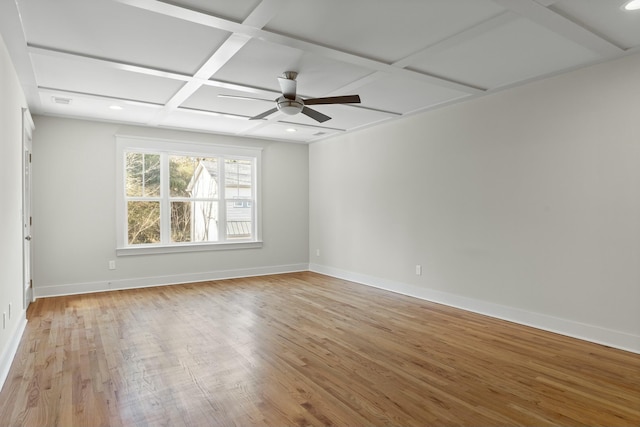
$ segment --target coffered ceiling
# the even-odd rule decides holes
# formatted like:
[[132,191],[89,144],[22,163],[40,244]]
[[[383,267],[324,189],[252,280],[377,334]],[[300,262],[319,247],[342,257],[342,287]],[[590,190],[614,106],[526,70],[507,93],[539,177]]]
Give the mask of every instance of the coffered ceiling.
[[[0,0],[0,30],[14,62],[33,113],[63,116],[308,143],[313,141],[481,95],[536,79],[638,51],[640,47],[640,11],[624,11],[625,0],[178,0]],[[316,105],[312,107],[333,118],[321,124],[302,114],[290,116],[277,111],[260,121],[248,119],[274,107],[281,90],[277,78],[285,71],[298,71],[298,94],[303,98],[359,94],[362,104]]]

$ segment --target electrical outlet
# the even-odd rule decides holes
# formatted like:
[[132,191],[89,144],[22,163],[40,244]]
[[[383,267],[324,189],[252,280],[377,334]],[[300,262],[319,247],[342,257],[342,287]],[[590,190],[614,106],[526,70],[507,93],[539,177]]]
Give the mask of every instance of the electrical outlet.
[[415,274],[419,276],[420,275],[422,274],[422,269],[421,265],[416,265],[415,270]]
[[320,256],[320,249],[316,249],[316,256]]
[[116,268],[115,260],[109,260],[108,265],[109,270],[115,270]]

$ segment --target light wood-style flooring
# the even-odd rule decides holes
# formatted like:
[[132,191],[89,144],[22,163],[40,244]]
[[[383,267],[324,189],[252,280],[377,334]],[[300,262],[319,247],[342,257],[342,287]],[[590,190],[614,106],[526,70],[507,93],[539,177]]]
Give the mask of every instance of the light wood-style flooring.
[[319,425],[350,426],[443,426],[448,425],[495,426],[597,425],[610,426],[640,426],[640,355],[602,346],[304,271],[299,273],[53,298],[37,300],[28,311],[29,322],[5,386],[0,393],[0,426],[296,426]]

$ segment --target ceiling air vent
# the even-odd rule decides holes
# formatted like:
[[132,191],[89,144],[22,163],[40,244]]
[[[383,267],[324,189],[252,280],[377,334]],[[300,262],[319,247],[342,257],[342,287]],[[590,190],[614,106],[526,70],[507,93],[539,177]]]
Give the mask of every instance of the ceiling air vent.
[[315,133],[314,132],[313,136],[320,136],[325,134],[325,132],[319,131]]
[[71,104],[72,100],[73,99],[61,97],[52,96],[52,101],[57,104],[66,105],[67,105]]

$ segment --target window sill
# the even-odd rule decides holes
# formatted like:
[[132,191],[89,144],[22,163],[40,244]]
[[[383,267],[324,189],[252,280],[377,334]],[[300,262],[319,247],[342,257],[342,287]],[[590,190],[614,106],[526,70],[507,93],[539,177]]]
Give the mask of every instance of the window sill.
[[262,248],[263,241],[251,241],[249,242],[208,243],[181,245],[172,245],[158,246],[160,245],[116,248],[116,256],[132,256],[139,255],[160,254],[211,251],[217,251]]

